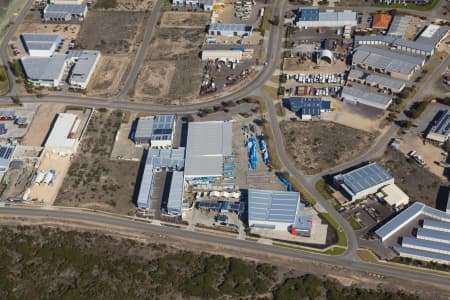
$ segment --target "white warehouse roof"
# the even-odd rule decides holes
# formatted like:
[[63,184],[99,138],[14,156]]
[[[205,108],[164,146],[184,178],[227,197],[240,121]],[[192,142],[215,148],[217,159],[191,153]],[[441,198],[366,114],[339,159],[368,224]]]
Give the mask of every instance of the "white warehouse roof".
[[394,206],[398,207],[402,205],[405,205],[409,203],[409,196],[402,191],[398,186],[394,184],[390,184],[390,185],[384,187],[380,190],[387,195],[383,198],[390,206]]
[[93,50],[82,50],[80,51],[72,51],[67,55],[71,58],[75,60],[75,64],[70,73],[69,84],[78,86],[82,88],[86,88],[97,64],[99,60],[100,56],[100,52]]
[[50,133],[45,143],[45,147],[61,151],[65,150],[71,152],[75,152],[78,144],[78,139],[71,138],[70,136],[74,127],[75,123],[77,119],[76,115],[69,113],[59,113],[57,118],[53,125]]
[[60,80],[62,76],[64,69],[66,65],[66,56],[62,54],[59,54],[48,57],[40,57],[26,56],[21,58],[21,62],[27,79],[36,80]]
[[191,122],[188,126],[187,147],[186,152],[185,175],[187,177],[221,176],[223,172],[223,160],[224,156],[232,155],[232,123],[228,121],[211,121],[209,122]]

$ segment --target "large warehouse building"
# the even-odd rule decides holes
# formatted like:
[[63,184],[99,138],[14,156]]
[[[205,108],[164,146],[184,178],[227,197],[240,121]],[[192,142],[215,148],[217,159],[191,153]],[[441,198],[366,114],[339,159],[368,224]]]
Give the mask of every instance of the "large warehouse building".
[[208,60],[215,61],[216,59],[220,61],[240,61],[242,58],[242,53],[244,53],[240,50],[203,50],[201,54],[201,59],[204,61]]
[[49,22],[67,22],[73,20],[82,20],[86,17],[87,11],[87,5],[83,4],[77,5],[79,4],[48,4],[43,11],[43,17],[44,21]]
[[144,145],[148,144],[155,148],[165,148],[172,147],[173,143],[174,136],[176,123],[176,115],[155,115],[157,116],[143,117],[138,119],[136,129],[133,135],[133,139],[136,145]]
[[327,10],[324,12],[320,12],[320,9],[315,7],[311,7],[309,8],[299,8],[293,21],[296,26],[301,27],[332,27],[357,26],[357,19],[356,12],[346,10],[342,12],[336,12],[332,10]]
[[296,192],[287,192],[263,190],[256,190],[250,189],[248,192],[248,224],[250,228],[259,229],[263,229],[281,231],[287,232],[297,221],[297,215],[300,203],[300,194]]
[[341,98],[346,102],[353,104],[361,104],[383,110],[386,110],[392,102],[392,97],[381,94],[371,92],[354,87],[349,87],[347,86],[342,89],[341,94]]
[[406,82],[402,80],[392,78],[387,76],[375,74],[371,74],[367,73],[357,70],[351,69],[348,75],[348,80],[358,82],[358,83],[367,85],[381,89],[386,89],[391,91],[394,93],[400,93],[406,86]]
[[58,87],[63,81],[63,76],[65,71],[68,67],[66,56],[62,54],[56,54],[49,57],[43,57],[25,56],[20,59],[24,72],[27,81],[37,86],[50,87]]
[[232,123],[229,121],[211,121],[207,122],[190,122],[188,126],[185,174],[185,180],[189,186],[194,186],[199,189],[204,189],[208,190],[217,189],[228,180],[225,170],[225,160],[229,159],[232,155]]
[[99,61],[101,56],[99,51],[91,50],[81,50],[77,51],[70,51],[67,58],[75,63],[71,70],[69,76],[69,83],[72,88],[80,89],[85,90],[87,87],[92,76]]
[[425,58],[416,57],[403,54],[384,49],[366,45],[361,45],[355,49],[352,59],[352,66],[358,66],[364,69],[373,70],[377,72],[386,74],[398,79],[405,80],[409,80],[413,74],[423,66],[425,62]]
[[292,111],[296,113],[303,120],[310,120],[314,117],[319,117],[322,113],[331,111],[331,102],[329,101],[322,100],[322,98],[290,97],[284,101],[285,105]]
[[53,54],[57,47],[61,42],[61,37],[57,34],[43,34],[25,33],[21,35],[21,39],[25,49],[30,56],[45,57],[49,57]]
[[69,113],[59,113],[52,127],[51,131],[46,140],[45,145],[45,150],[55,153],[66,153],[71,154],[76,152],[79,142],[78,138],[73,138],[77,131],[80,123],[76,115]]
[[[162,207],[155,207],[152,202],[156,173],[164,169],[166,170],[179,171],[183,169],[185,162],[185,149],[181,147],[177,149],[149,149],[146,155],[144,169],[142,176],[136,201],[139,208],[146,209],[159,209]],[[180,182],[176,180],[179,176],[179,174],[174,175],[176,181],[172,181],[173,185],[171,188],[173,194],[183,188],[179,186]],[[176,195],[172,195],[174,199],[171,202],[171,207],[175,201],[175,198],[179,196],[179,191]],[[181,185],[183,185],[183,181],[181,181]]]
[[353,201],[364,198],[379,191],[383,187],[394,183],[394,178],[382,166],[375,162],[374,162],[361,167],[346,173],[334,176],[333,181],[334,185],[339,188]]

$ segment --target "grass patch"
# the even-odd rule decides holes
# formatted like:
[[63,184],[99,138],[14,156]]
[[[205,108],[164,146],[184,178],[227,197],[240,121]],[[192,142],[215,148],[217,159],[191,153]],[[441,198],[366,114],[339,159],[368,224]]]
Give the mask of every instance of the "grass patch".
[[314,197],[305,189],[303,185],[302,185],[291,175],[287,173],[283,173],[283,174],[288,180],[292,185],[295,191],[297,191],[301,193],[303,197],[304,198],[302,199],[308,201],[313,207],[316,203],[316,201]]
[[351,216],[347,218],[347,220],[351,226],[354,231],[359,230],[363,228],[363,226],[353,217]]
[[330,192],[327,184],[324,179],[321,179],[317,181],[315,185],[316,190],[321,194],[321,196],[327,200],[332,200],[333,198],[332,194]]
[[283,108],[281,103],[276,103],[274,107],[275,107],[276,114],[280,117],[281,117],[285,116],[285,112],[284,108]]
[[262,90],[266,93],[272,98],[274,99],[278,99],[278,89],[274,87],[265,85],[263,85]]
[[394,9],[392,8],[407,9],[421,11],[429,11],[435,8],[437,4],[438,4],[440,0],[434,0],[430,3],[425,5],[409,4],[404,5],[402,4],[390,4],[390,5],[379,3],[374,4],[374,7],[387,8],[389,8]]
[[208,226],[201,224],[196,224],[195,227],[203,229],[219,231],[224,232],[236,234],[239,233],[237,232],[239,231],[234,228],[229,227],[225,226]]
[[258,29],[261,33],[261,34],[263,37],[265,33],[270,27],[270,20],[272,16],[272,8],[268,7],[266,8],[265,9],[264,15],[261,19],[260,24]]
[[2,66],[0,66],[0,94],[6,93],[8,88],[8,79],[5,68]]
[[109,9],[116,8],[118,4],[117,1],[118,0],[98,0],[95,5],[94,8],[97,9]]
[[325,254],[334,256],[341,255],[346,251],[346,248],[340,247],[334,247],[329,249],[322,253],[324,253]]
[[346,250],[345,248],[341,247],[333,247],[329,249],[324,251],[316,250],[304,247],[292,245],[281,243],[273,243],[272,245],[274,246],[287,248],[302,251],[318,254],[320,254],[332,256],[342,255]]
[[319,213],[319,216],[323,219],[331,226],[335,229],[338,237],[338,241],[337,244],[338,246],[347,247],[347,238],[344,232],[338,223],[333,219],[329,213]]
[[273,168],[277,170],[281,170],[283,166],[281,161],[276,150],[272,128],[269,121],[265,121],[264,123],[263,121],[264,136],[267,144],[269,159],[271,164]]
[[377,263],[378,261],[378,259],[375,254],[371,251],[367,249],[358,249],[357,251],[357,255],[364,261],[371,263]]

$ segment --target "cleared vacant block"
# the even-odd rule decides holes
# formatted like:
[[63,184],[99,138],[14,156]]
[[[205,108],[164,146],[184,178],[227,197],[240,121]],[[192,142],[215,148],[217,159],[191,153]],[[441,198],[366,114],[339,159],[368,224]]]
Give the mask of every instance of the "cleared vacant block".
[[210,21],[211,13],[205,12],[165,12],[161,20],[161,27],[163,28],[167,27],[178,28],[200,28],[205,29],[206,25]]
[[282,121],[280,125],[286,147],[288,153],[295,162],[298,168],[308,174],[314,174],[326,169],[332,167],[363,154],[370,146],[376,138],[375,134],[356,129],[346,126],[331,122],[318,121],[311,122],[289,121]]
[[134,212],[134,206],[132,202],[136,179],[139,167],[139,162],[110,160],[110,155],[114,142],[116,132],[122,121],[122,113],[118,111],[108,111],[102,110],[95,113],[92,118],[65,179],[55,202],[56,205],[64,205],[97,209],[122,213]]

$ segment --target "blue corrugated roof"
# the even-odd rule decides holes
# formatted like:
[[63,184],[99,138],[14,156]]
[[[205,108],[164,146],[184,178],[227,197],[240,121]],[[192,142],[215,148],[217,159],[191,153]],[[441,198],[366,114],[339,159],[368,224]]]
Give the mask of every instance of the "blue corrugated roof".
[[445,231],[450,232],[450,223],[438,221],[427,219],[426,218],[423,222],[423,227],[426,229],[430,229],[435,228],[440,231]]
[[418,228],[417,233],[417,238],[420,239],[429,239],[429,238],[433,239],[437,239],[441,242],[443,243],[450,244],[450,233],[439,231],[421,228]]
[[292,97],[287,99],[289,107],[293,112],[298,113],[302,115],[306,115],[319,116],[322,111],[326,111],[331,109],[331,101],[325,101],[320,98],[304,97]]
[[300,8],[297,13],[296,21],[318,21],[319,19],[319,12],[320,12],[319,8]]
[[400,256],[404,256],[409,257],[420,259],[421,258],[433,261],[440,262],[450,263],[450,256],[426,251],[411,249],[406,248],[394,247],[394,249]]
[[450,255],[450,245],[448,244],[431,241],[407,237],[402,238],[402,247],[405,248],[410,248],[437,253],[445,254]]

